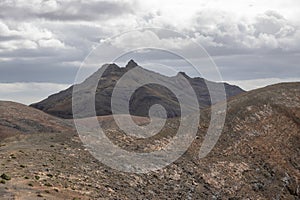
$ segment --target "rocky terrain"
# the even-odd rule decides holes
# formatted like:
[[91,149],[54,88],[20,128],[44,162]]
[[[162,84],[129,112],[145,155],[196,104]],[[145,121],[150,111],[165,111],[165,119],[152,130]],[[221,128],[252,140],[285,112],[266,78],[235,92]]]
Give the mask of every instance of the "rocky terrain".
[[[171,199],[288,199],[295,200],[300,198],[300,83],[287,83],[270,86],[238,95],[229,101],[225,126],[216,146],[205,158],[199,159],[198,154],[209,123],[210,115],[210,108],[203,110],[198,133],[194,141],[186,153],[176,161],[163,169],[145,174],[124,173],[109,168],[92,157],[81,142],[72,125],[72,120],[58,119],[33,108],[9,102],[0,102],[0,133],[6,139],[1,139],[0,146],[0,199]],[[124,134],[114,123],[112,116],[98,117],[98,119],[105,129],[107,136],[116,144],[129,151],[147,152],[159,148],[163,148],[170,140],[176,132],[179,122],[178,118],[169,118],[160,135],[146,139],[137,139]],[[135,121],[139,124],[147,123],[147,117],[135,117]]]
[[[181,115],[179,103],[173,93],[167,88],[161,85],[173,85],[177,83],[175,87],[179,88],[184,92],[185,90],[185,86],[182,82],[182,78],[186,79],[193,88],[198,99],[200,108],[204,108],[210,106],[211,104],[210,94],[206,85],[210,83],[210,90],[217,95],[222,93],[220,86],[221,87],[223,83],[217,83],[206,80],[202,78],[191,78],[182,72],[173,77],[169,77],[144,69],[132,60],[124,67],[120,67],[114,64],[105,65],[78,86],[78,96],[86,96],[87,92],[92,93],[93,91],[94,82],[99,83],[96,89],[95,98],[96,112],[97,116],[110,115],[112,114],[111,107],[111,96],[117,82],[125,73],[134,68],[138,68],[138,69],[130,80],[122,84],[122,92],[125,93],[133,85],[138,85],[139,80],[143,80],[149,77],[153,80],[158,81],[163,84],[148,84],[136,90],[130,101],[130,114],[137,116],[148,116],[149,108],[154,104],[159,104],[164,106],[167,111],[168,117],[176,117]],[[53,95],[42,101],[31,105],[33,107],[41,110],[52,115],[64,118],[72,118],[72,99],[73,85],[70,88]],[[223,84],[228,98],[244,92],[241,88],[225,83]],[[185,92],[183,95],[187,98],[191,98],[191,94]],[[83,98],[78,101],[84,101],[87,99]],[[85,117],[91,116],[93,114],[87,114]],[[85,102],[81,104],[85,107]],[[108,67],[103,71],[104,67]],[[102,76],[98,74],[103,73]]]

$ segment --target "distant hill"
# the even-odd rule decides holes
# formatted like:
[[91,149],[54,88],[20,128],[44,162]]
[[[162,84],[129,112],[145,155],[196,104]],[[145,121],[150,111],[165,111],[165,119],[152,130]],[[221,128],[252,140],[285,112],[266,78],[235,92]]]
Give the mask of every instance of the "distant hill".
[[17,103],[6,101],[0,101],[0,139],[16,135],[23,134],[41,133],[62,132],[68,132],[73,131],[72,124],[62,120],[62,119],[49,115],[39,110]]
[[[138,68],[137,72],[132,79],[123,85],[124,92],[134,84],[136,84],[138,79],[141,79],[150,77],[155,80],[171,85],[178,84],[186,98],[191,98],[189,94],[184,94],[184,87],[181,80],[183,76],[190,84],[193,88],[197,96],[200,108],[204,108],[211,105],[210,95],[206,85],[206,83],[210,83],[213,92],[217,94],[221,92],[220,87],[223,84],[228,98],[245,92],[237,86],[227,84],[227,83],[216,83],[208,81],[202,78],[191,78],[182,72],[178,73],[177,76],[169,77],[144,69],[132,60],[131,59],[125,67],[120,67],[115,64],[109,64],[102,75],[101,80],[99,74],[104,66],[84,81],[79,87],[83,88],[82,90],[77,92],[83,97],[85,96],[87,92],[91,92],[93,85],[89,83],[99,79],[95,97],[96,112],[97,116],[112,115],[111,106],[111,96],[116,83],[125,73],[134,68]],[[167,88],[157,84],[148,84],[136,90],[130,102],[130,114],[137,116],[148,116],[149,108],[154,104],[161,104],[167,111],[168,118],[179,116],[181,115],[179,103],[174,94]],[[70,88],[50,96],[46,99],[40,102],[32,104],[31,107],[34,107],[52,115],[64,118],[72,118],[72,97],[73,85]],[[82,103],[83,107],[85,99],[82,98]],[[88,118],[89,115],[83,116]]]

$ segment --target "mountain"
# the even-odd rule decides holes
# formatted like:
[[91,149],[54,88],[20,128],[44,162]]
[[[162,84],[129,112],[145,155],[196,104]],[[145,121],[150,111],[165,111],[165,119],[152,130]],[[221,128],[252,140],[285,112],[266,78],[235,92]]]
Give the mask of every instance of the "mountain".
[[[225,124],[221,135],[215,147],[205,158],[199,159],[199,151],[210,122],[210,108],[205,108],[202,113],[196,138],[185,154],[173,163],[162,169],[144,174],[139,174],[120,172],[108,167],[92,157],[75,132],[52,132],[53,128],[60,125],[49,126],[49,133],[23,134],[23,137],[0,140],[0,173],[6,175],[1,177],[0,192],[0,199],[134,199],[138,198],[143,199],[285,199],[296,200],[300,198],[300,83],[285,83],[274,85],[244,93],[231,98],[228,102],[228,108]],[[97,118],[103,126],[106,134],[115,144],[129,151],[147,152],[163,148],[170,142],[179,125],[179,118],[168,118],[161,134],[145,139],[138,139],[126,134],[115,124],[112,116],[102,116]],[[2,126],[11,126],[5,122],[13,120],[19,121],[23,118],[30,118],[40,123],[46,119],[44,126],[58,121],[57,119],[32,108],[13,103],[0,102],[1,108],[10,107],[9,110],[2,110],[0,120]],[[140,124],[147,123],[147,117],[135,117]],[[59,124],[67,124],[73,120],[61,119]],[[30,126],[34,129],[40,125],[34,123]],[[6,181],[7,175],[11,179]],[[37,118],[46,117],[42,120]]]
[[[120,67],[115,64],[111,64],[105,65],[92,75],[89,77],[82,83],[76,86],[78,96],[82,97],[79,104],[80,106],[85,107],[86,102],[85,96],[93,91],[93,86],[98,83],[95,96],[96,114],[99,116],[108,115],[112,114],[111,107],[111,96],[117,82],[127,72],[133,69],[136,69],[129,79],[122,83],[121,97],[134,86],[138,85],[141,80],[157,81],[162,84],[147,84],[137,89],[130,100],[130,114],[137,116],[148,116],[149,108],[154,104],[161,104],[167,111],[168,118],[179,116],[181,115],[180,105],[174,93],[162,85],[166,85],[181,90],[186,99],[185,104],[189,105],[190,101],[188,100],[193,98],[189,92],[185,93],[186,89],[186,81],[188,81],[194,90],[198,99],[200,108],[204,108],[210,106],[211,104],[210,94],[207,87],[208,83],[210,86],[210,91],[217,96],[222,94],[222,86],[224,86],[226,92],[227,98],[240,94],[244,92],[241,88],[225,83],[217,83],[206,80],[202,78],[191,78],[182,72],[178,73],[177,76],[169,77],[145,69],[141,67],[131,59],[125,67]],[[41,110],[52,115],[64,118],[72,118],[72,94],[74,86],[70,86],[72,87],[53,95],[42,101],[31,105],[33,107]],[[92,116],[92,114],[88,113],[84,117]],[[100,73],[103,73],[100,80]],[[222,100],[221,96],[218,100]]]

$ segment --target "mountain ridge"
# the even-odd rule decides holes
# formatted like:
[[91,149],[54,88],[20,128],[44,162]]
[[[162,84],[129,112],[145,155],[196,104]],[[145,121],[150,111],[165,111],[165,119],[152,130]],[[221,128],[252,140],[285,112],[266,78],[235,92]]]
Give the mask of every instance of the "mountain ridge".
[[[78,85],[82,88],[82,91],[77,91],[82,93],[84,97],[84,90],[92,93],[93,84],[96,80],[98,83],[95,96],[96,112],[97,116],[112,115],[111,106],[111,97],[114,87],[119,79],[127,72],[134,68],[139,70],[133,79],[149,78],[148,76],[163,83],[171,85],[177,84],[177,83],[182,85],[181,77],[184,77],[190,84],[194,90],[197,96],[200,108],[202,109],[211,105],[210,94],[206,85],[206,83],[212,84],[215,94],[221,94],[220,87],[223,84],[228,98],[244,92],[246,92],[240,88],[227,83],[216,83],[199,77],[191,78],[183,72],[176,73],[177,75],[169,77],[143,68],[137,64],[134,60],[130,60],[125,67],[120,67],[114,63],[110,64],[105,64],[94,73]],[[138,88],[132,96],[130,104],[130,114],[138,116],[148,116],[149,108],[154,104],[162,104],[166,109],[168,118],[176,117],[181,115],[180,105],[176,97],[168,88],[155,84],[149,84]],[[72,86],[67,89],[55,94],[51,95],[47,98],[39,102],[29,105],[52,115],[64,118],[72,118],[72,93],[74,86]],[[136,80],[128,80],[124,87],[126,90],[139,81]],[[190,94],[187,94],[187,98],[191,98]],[[103,67],[107,67],[105,71],[103,71]],[[99,80],[99,74],[103,75]]]

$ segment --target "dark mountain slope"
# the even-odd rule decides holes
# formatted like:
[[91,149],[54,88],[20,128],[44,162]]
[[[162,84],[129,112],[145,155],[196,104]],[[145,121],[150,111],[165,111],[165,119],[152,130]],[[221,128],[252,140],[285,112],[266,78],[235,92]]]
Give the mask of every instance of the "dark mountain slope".
[[[102,76],[98,83],[95,97],[96,112],[98,116],[108,115],[112,114],[111,107],[111,96],[116,83],[125,73],[134,68],[138,68],[137,72],[132,79],[127,81],[123,86],[123,91],[125,92],[140,79],[151,77],[153,79],[169,85],[179,84],[179,85],[184,93],[185,89],[181,79],[185,77],[189,82],[193,88],[198,98],[200,108],[204,108],[210,106],[211,104],[210,96],[204,78],[189,78],[185,73],[180,73],[176,76],[172,77],[167,77],[157,73],[144,69],[131,60],[125,68],[121,68],[115,64],[110,64],[102,75]],[[154,104],[162,104],[166,109],[169,117],[181,116],[179,103],[176,97],[168,88],[155,84],[147,84],[136,91],[130,101],[130,114],[138,116],[148,116],[148,109]],[[31,106],[53,115],[64,118],[72,118],[72,95],[73,85],[72,87],[53,95],[42,101],[31,105]],[[101,68],[79,85],[83,90],[78,91],[83,98],[87,92],[92,92],[91,89],[93,85],[91,83],[100,78],[99,74],[103,68]],[[244,92],[241,88],[224,83],[224,84],[225,90],[228,98]],[[220,92],[220,86],[222,83],[207,82],[211,85],[214,93],[219,94]],[[183,93],[187,99],[192,97],[188,94]],[[84,118],[89,116],[88,113]]]

